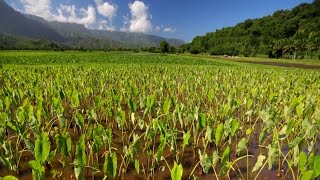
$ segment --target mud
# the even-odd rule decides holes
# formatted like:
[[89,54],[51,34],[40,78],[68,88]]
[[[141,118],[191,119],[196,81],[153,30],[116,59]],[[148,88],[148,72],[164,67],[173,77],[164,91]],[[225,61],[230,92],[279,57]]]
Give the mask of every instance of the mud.
[[293,68],[308,69],[320,69],[320,66],[314,65],[300,64],[294,63],[290,63],[274,62],[261,62],[255,61],[257,62],[253,61],[236,61],[238,62],[254,64],[268,65],[272,66],[287,67]]

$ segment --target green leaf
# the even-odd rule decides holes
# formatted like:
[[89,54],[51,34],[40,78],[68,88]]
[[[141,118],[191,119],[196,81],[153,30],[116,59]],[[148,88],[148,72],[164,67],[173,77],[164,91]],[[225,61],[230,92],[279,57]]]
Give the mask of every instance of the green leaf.
[[205,151],[203,155],[199,149],[200,166],[201,164],[202,169],[205,174],[208,174],[209,171],[212,166],[212,161],[210,157],[208,156],[206,152]]
[[257,161],[254,167],[253,168],[252,172],[254,172],[260,169],[263,164],[263,162],[266,157],[263,155],[259,155],[257,159]]
[[312,177],[317,178],[318,178],[320,174],[320,155],[319,155],[315,157],[314,161],[313,170],[313,174],[314,176]]
[[181,180],[183,173],[183,167],[180,163],[179,165],[175,162],[174,161],[174,166],[171,171],[171,179],[174,180]]
[[212,165],[214,168],[219,161],[219,156],[217,151],[214,151],[212,155]]
[[307,171],[306,171],[302,173],[301,180],[311,180],[315,178],[312,177],[314,172],[311,170]]
[[231,136],[233,137],[238,129],[240,124],[236,119],[233,119],[231,123]]
[[34,151],[36,160],[40,162],[42,164],[46,161],[49,155],[50,151],[50,143],[49,138],[47,133],[43,132],[41,134],[37,136],[37,138],[35,142],[35,149]]
[[182,146],[183,148],[187,145],[189,144],[189,140],[191,136],[191,132],[189,131],[183,135],[183,142]]
[[292,141],[289,143],[289,148],[291,149],[300,144],[300,142],[304,139],[300,137],[298,137],[296,138]]
[[170,110],[171,102],[170,98],[166,98],[166,99],[162,107],[165,115],[168,115]]
[[81,114],[77,113],[75,119],[76,123],[79,127],[81,130],[84,126],[84,123],[85,119],[84,118]]
[[275,148],[270,145],[272,144],[269,144],[268,147],[268,160],[269,170],[271,170],[276,157],[276,153],[275,155],[276,150]]
[[223,134],[224,130],[223,132],[224,128],[224,125],[221,123],[220,123],[217,128],[215,135],[215,142],[217,146],[220,144]]
[[64,157],[68,156],[71,150],[71,149],[68,148],[67,142],[67,138],[61,135],[62,134],[57,134],[59,135],[56,135],[56,140],[57,148],[60,152],[60,154]]
[[213,131],[211,127],[209,126],[207,126],[207,128],[205,138],[210,142],[214,141],[213,140],[213,132],[212,134]]
[[44,172],[45,170],[43,166],[41,165],[39,161],[33,160],[29,162],[28,163],[28,164],[32,169],[37,171],[40,172]]
[[5,176],[4,178],[0,178],[0,179],[5,180],[19,180],[19,179],[13,176],[9,175],[10,176]]
[[135,162],[135,169],[137,174],[139,174],[140,170],[140,165],[139,160],[136,159]]
[[227,172],[228,168],[227,164],[228,166],[229,157],[230,159],[230,148],[229,146],[224,150],[221,160],[221,167],[222,165],[221,170],[220,172],[223,177]]
[[247,139],[246,138],[242,138],[239,142],[237,146],[236,153],[238,154],[242,152],[242,151],[246,149]]
[[307,160],[307,154],[306,156],[305,152],[302,151],[299,156],[299,168],[301,172],[304,172],[306,170]]
[[295,122],[293,119],[290,119],[287,124],[286,134],[287,136],[292,132]]
[[206,127],[207,122],[206,115],[202,113],[199,115],[199,125],[200,129],[202,129]]
[[111,177],[115,177],[117,172],[117,158],[116,153],[112,153],[107,156],[105,156],[105,160],[103,170],[104,173]]
[[213,102],[212,101],[214,97],[214,93],[213,89],[209,89],[211,90],[208,92],[208,98],[209,102]]
[[315,156],[314,152],[313,152],[309,154],[308,158],[308,162],[307,162],[309,167],[313,167],[315,158]]
[[79,140],[79,141],[76,146],[76,153],[74,161],[74,168],[75,174],[77,179],[83,179],[82,172],[82,171],[86,164],[86,157],[85,148],[86,150],[85,143],[85,137],[86,136],[82,135]]
[[137,109],[137,103],[133,101],[135,100],[130,99],[128,101],[128,106],[131,112],[135,112]]

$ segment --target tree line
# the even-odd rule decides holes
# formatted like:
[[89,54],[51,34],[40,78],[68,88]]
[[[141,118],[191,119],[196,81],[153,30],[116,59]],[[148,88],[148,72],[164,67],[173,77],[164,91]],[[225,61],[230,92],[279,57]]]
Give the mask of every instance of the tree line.
[[232,27],[225,28],[194,38],[192,42],[182,46],[183,51],[186,51],[194,54],[201,53],[209,53],[212,55],[231,55],[236,56],[240,55],[245,56],[262,56],[272,58],[290,58],[294,59],[301,58],[320,58],[320,0],[315,0],[312,4],[304,3],[290,10],[281,10],[277,11],[272,15],[257,19],[249,19]]

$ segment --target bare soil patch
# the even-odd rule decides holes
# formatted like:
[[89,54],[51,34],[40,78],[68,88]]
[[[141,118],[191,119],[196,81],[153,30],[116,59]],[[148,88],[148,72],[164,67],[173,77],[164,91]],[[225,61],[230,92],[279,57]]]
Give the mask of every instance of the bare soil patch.
[[254,64],[269,65],[273,66],[288,67],[289,67],[305,69],[320,69],[320,66],[314,65],[301,64],[291,63],[274,62],[260,62],[256,61],[258,62],[252,61],[236,61],[239,62]]

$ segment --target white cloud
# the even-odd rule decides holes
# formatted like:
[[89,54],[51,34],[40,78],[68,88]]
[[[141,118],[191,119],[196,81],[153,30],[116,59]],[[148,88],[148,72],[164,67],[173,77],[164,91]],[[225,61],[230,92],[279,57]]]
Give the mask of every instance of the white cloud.
[[98,29],[101,30],[115,31],[115,27],[111,24],[107,22],[109,21],[104,20],[100,20],[98,25]]
[[55,14],[52,10],[52,0],[20,0],[23,5],[24,11],[25,13],[34,15],[42,17],[46,19],[46,20],[53,21],[65,22],[83,24],[87,27],[88,27],[93,24],[96,23],[96,15],[95,8],[91,6],[88,6],[87,9],[83,8],[78,9],[73,5],[68,5],[60,4],[60,5],[57,9],[57,14]]
[[161,30],[161,26],[156,26],[154,29],[155,32],[160,32]]
[[176,31],[176,29],[171,27],[167,27],[162,30],[165,32],[171,32],[172,33]]
[[95,0],[97,7],[98,13],[108,18],[110,22],[111,20],[112,22],[113,17],[115,17],[117,10],[117,6],[114,4],[108,3],[110,2],[104,2],[103,4],[102,0]]
[[88,27],[93,24],[96,23],[96,12],[94,7],[90,6],[87,7],[87,9],[83,8],[80,8],[79,10],[73,5],[66,5],[60,4],[60,6],[61,7],[57,8],[58,13],[57,15],[53,15],[53,20],[59,21],[60,22],[64,22],[81,24],[86,25],[84,26]]
[[23,6],[25,13],[42,17],[48,20],[52,20],[51,7],[51,0],[20,0],[23,5]]
[[129,7],[131,14],[131,19],[129,22],[129,27],[127,28],[123,28],[121,29],[126,29],[132,32],[144,32],[142,33],[152,32],[153,28],[150,18],[148,7],[141,1],[134,1],[134,3],[129,3]]

